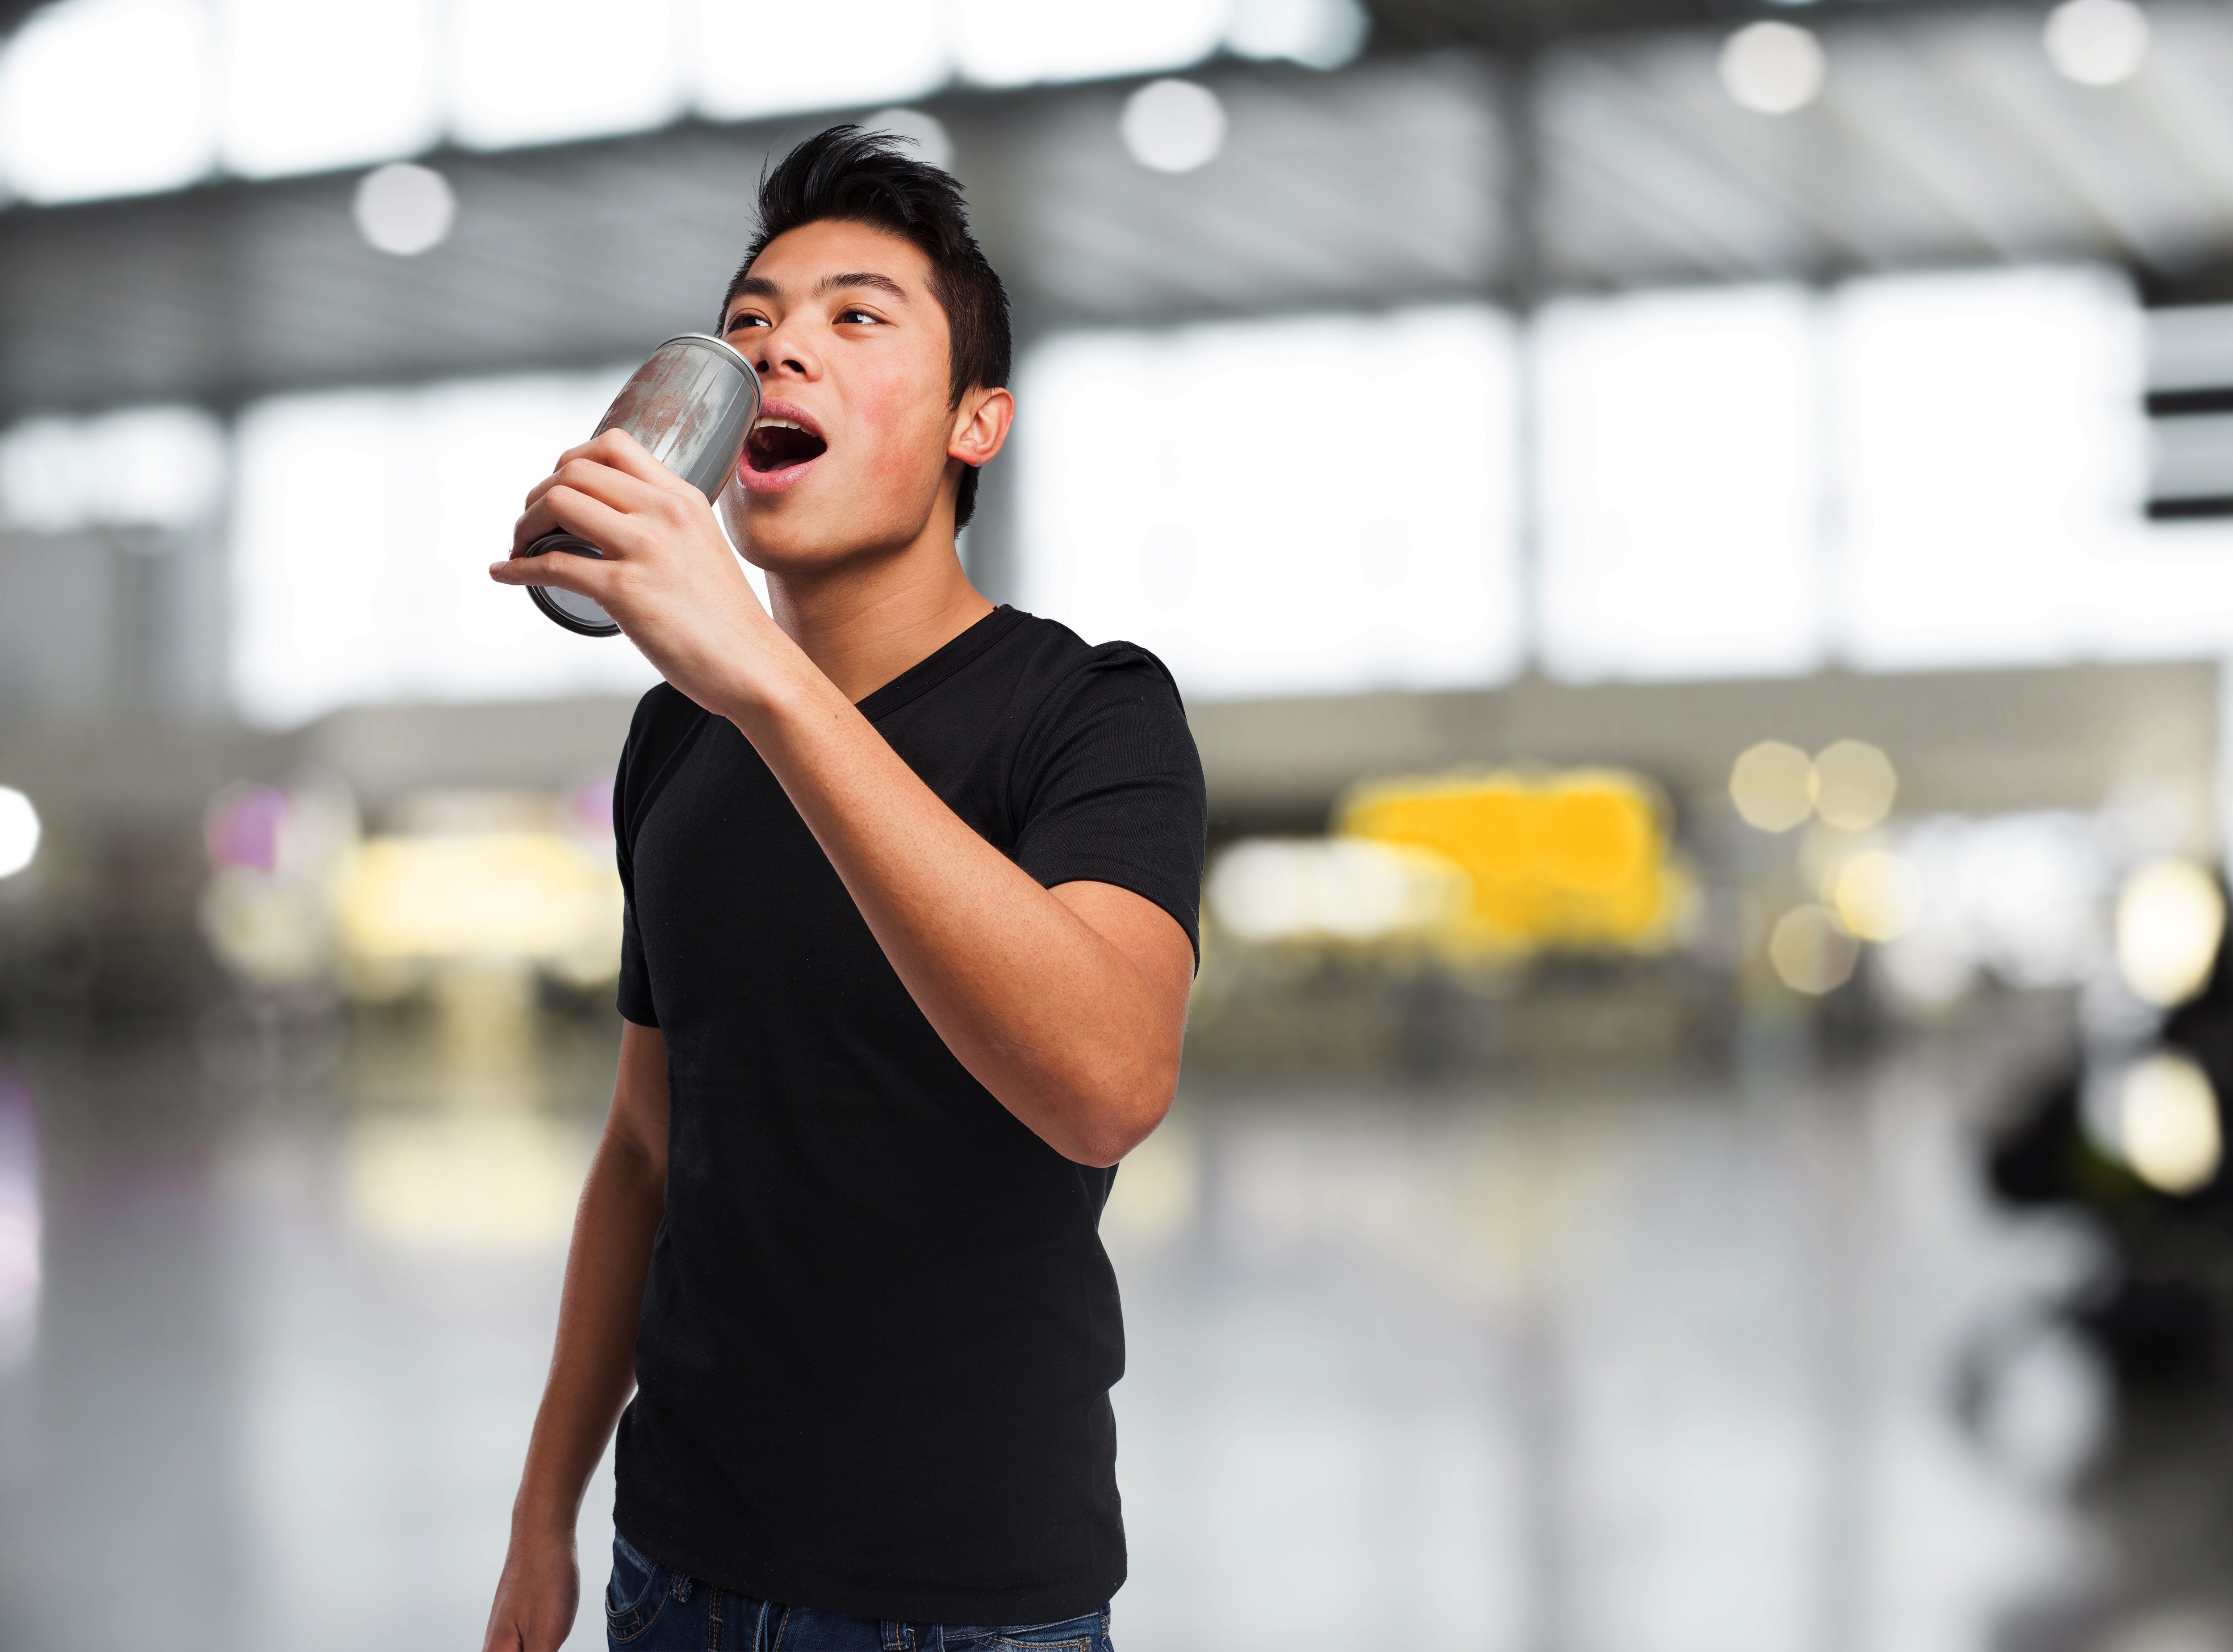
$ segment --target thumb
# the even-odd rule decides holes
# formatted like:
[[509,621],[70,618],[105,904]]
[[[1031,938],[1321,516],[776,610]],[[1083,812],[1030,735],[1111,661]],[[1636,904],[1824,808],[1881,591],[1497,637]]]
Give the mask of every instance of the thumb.
[[572,550],[555,550],[537,556],[522,550],[507,559],[490,563],[489,575],[494,582],[517,586],[544,586],[570,591],[602,602],[616,570],[599,556]]

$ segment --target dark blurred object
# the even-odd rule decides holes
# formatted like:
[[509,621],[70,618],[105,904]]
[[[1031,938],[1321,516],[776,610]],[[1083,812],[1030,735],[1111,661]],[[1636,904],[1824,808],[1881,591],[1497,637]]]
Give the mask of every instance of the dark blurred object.
[[[2222,1380],[2233,1374],[2233,1180],[2222,1161],[2215,1174],[2188,1193],[2170,1193],[2152,1187],[2095,1144],[2085,1126],[2083,1070],[2074,1064],[2043,1083],[1987,1153],[1989,1185],[2002,1200],[2019,1206],[2076,1208],[2092,1217],[2109,1243],[2112,1264],[2066,1308],[2071,1319],[2107,1356],[2121,1387],[2128,1390]],[[2188,1057],[2202,1069],[2216,1097],[2221,1141],[2226,1135],[2225,1096],[2233,1084],[2233,943],[2223,943],[2203,992],[2170,1014],[2160,1032],[2159,1050]]]

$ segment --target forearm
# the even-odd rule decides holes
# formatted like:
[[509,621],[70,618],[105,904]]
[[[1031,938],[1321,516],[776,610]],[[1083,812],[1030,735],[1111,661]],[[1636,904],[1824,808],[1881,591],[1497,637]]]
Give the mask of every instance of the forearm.
[[649,1255],[663,1206],[663,1175],[640,1149],[609,1127],[601,1139],[582,1195],[567,1265],[553,1357],[512,1516],[516,1529],[571,1533],[586,1486],[633,1387],[633,1352]]
[[1159,1119],[1175,1083],[1178,1028],[1136,962],[955,815],[811,663],[778,654],[756,685],[723,707],[769,764],[819,842],[909,993],[954,1056],[1006,1107],[1058,1150],[1082,1162],[1111,1162]]

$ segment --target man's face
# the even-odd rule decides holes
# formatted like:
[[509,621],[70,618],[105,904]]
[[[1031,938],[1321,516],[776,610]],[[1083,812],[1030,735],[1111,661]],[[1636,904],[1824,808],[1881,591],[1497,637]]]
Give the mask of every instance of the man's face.
[[906,238],[854,223],[822,220],[779,235],[753,261],[745,289],[729,302],[723,335],[758,370],[765,398],[760,416],[720,503],[724,524],[751,562],[772,570],[804,572],[860,552],[900,549],[920,536],[936,504],[956,416],[950,406],[948,321],[929,289],[928,258]]

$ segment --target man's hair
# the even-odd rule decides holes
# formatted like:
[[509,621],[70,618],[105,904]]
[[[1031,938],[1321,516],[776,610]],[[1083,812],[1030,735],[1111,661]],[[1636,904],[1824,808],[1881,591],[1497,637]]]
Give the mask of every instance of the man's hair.
[[[834,220],[863,224],[907,238],[921,250],[928,262],[930,291],[948,319],[950,351],[950,407],[972,388],[1006,387],[1012,368],[1012,343],[1007,294],[971,231],[960,185],[950,173],[907,153],[900,139],[848,124],[831,127],[796,146],[760,182],[758,197],[758,227],[722,301],[722,321],[757,257],[778,236],[814,222]],[[974,513],[978,479],[976,467],[965,467],[956,502],[955,528],[965,526]]]

